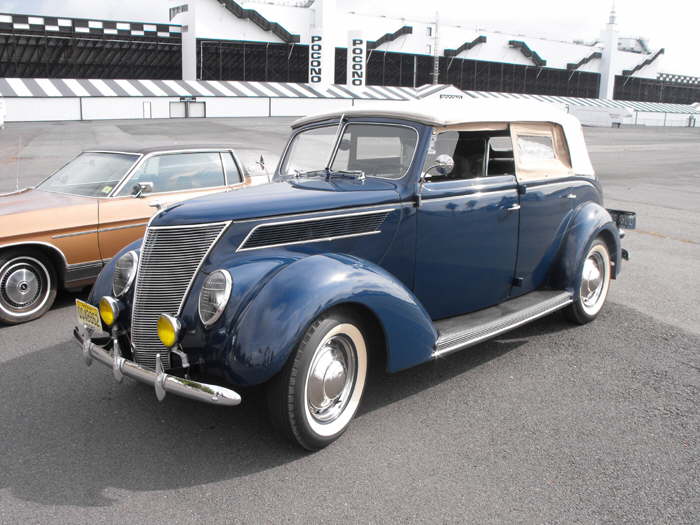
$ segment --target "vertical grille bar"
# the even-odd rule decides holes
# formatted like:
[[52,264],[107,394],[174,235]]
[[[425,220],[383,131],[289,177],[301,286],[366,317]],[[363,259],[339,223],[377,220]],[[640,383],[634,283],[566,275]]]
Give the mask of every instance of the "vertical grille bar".
[[141,252],[135,290],[131,329],[131,338],[135,351],[135,362],[151,369],[155,369],[155,356],[160,352],[164,367],[170,367],[170,355],[160,341],[157,334],[157,320],[162,313],[177,315],[194,276],[200,265],[229,223],[217,223],[193,226],[149,228],[146,233]]

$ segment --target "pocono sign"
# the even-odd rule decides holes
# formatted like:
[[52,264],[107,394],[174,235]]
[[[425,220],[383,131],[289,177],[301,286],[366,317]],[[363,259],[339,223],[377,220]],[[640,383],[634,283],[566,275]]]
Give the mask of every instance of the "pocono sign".
[[348,34],[347,73],[347,84],[358,87],[364,87],[366,83],[366,41],[363,37],[362,33],[358,31],[350,31]]
[[309,52],[309,83],[314,84],[319,84],[323,83],[323,35],[313,34],[311,36]]

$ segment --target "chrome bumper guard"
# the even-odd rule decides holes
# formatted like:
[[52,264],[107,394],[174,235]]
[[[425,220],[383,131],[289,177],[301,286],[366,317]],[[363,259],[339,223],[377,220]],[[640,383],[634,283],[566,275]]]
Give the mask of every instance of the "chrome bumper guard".
[[241,396],[234,391],[220,386],[197,382],[165,373],[159,354],[156,358],[156,371],[150,370],[122,357],[117,339],[113,339],[113,350],[110,352],[92,343],[86,331],[80,327],[75,327],[74,336],[80,345],[86,363],[89,367],[94,359],[111,368],[116,381],[120,383],[124,375],[146,384],[153,386],[158,400],[162,401],[167,393],[170,393],[195,400],[217,405],[234,406],[241,404]]

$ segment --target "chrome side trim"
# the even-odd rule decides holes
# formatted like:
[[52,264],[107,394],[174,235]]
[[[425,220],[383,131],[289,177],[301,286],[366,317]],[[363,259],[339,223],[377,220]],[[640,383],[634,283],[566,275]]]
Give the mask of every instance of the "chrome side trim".
[[111,231],[115,231],[119,230],[140,227],[149,225],[148,224],[148,222],[143,222],[141,223],[119,226],[104,228],[99,229],[98,232],[99,233]]
[[93,229],[91,230],[87,230],[62,234],[60,234],[52,236],[53,239],[56,239],[72,237],[83,235],[98,233],[98,229]]
[[247,219],[235,220],[236,224],[240,224],[253,222],[257,222],[274,219],[281,219],[301,217],[314,213],[325,214],[314,218],[318,219],[328,218],[336,216],[333,214],[339,211],[357,209],[383,211],[381,210],[392,210],[407,207],[415,208],[415,201],[411,200],[411,201],[391,203],[381,204],[377,205],[349,207],[336,209],[329,209],[309,212],[309,211],[300,212],[295,214],[273,215]]
[[338,239],[357,237],[378,234],[381,230],[376,230],[369,232],[365,232],[320,238],[261,246],[260,247],[242,248],[256,231],[260,228],[265,227],[294,224],[320,220],[378,214],[385,212],[389,214],[398,208],[388,208],[377,211],[369,211],[343,214],[329,215],[321,217],[317,217],[307,218],[289,221],[271,222],[267,222],[259,224],[252,228],[236,250],[238,252],[249,251],[274,247],[294,245],[330,241]]
[[516,328],[561,309],[567,306],[573,302],[572,294],[567,294],[566,298],[562,298],[544,310],[537,310],[537,305],[531,308],[535,312],[523,318],[516,318],[512,323],[500,324],[496,324],[493,329],[485,332],[475,337],[462,340],[457,337],[453,338],[456,342],[441,348],[439,342],[431,357],[436,358],[471,346]]
[[103,261],[99,260],[97,261],[92,261],[84,263],[72,264],[67,266],[65,271],[64,282],[68,285],[74,282],[92,279],[96,277],[104,266]]
[[149,226],[149,230],[163,230],[172,229],[193,228],[208,227],[220,225],[230,225],[232,221],[221,221],[217,222],[196,224],[184,224],[165,226]]
[[122,357],[117,337],[113,339],[113,349],[111,353],[92,343],[85,329],[81,327],[75,327],[74,336],[81,348],[85,362],[88,366],[92,363],[93,359],[112,369],[116,381],[120,383],[123,376],[129,377],[153,387],[159,401],[162,401],[166,394],[170,393],[198,401],[225,406],[235,406],[241,404],[241,397],[237,392],[221,386],[198,382],[165,373],[159,354],[157,358],[156,371],[150,370]]

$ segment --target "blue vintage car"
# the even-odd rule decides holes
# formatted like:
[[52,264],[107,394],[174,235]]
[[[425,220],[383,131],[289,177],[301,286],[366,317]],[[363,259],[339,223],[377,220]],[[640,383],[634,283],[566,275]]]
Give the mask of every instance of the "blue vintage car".
[[93,359],[111,367],[117,380],[127,376],[152,385],[159,400],[171,393],[219,405],[239,405],[241,387],[266,384],[272,422],[287,436],[310,451],[328,445],[342,434],[358,409],[370,366],[384,362],[388,372],[399,371],[466,348],[560,309],[575,323],[590,323],[598,314],[627,254],[620,246],[621,226],[634,227],[635,213],[606,210],[577,119],[549,105],[481,101],[472,103],[351,108],[297,120],[271,184],[186,201],[160,211],[149,223],[144,239],[124,248],[100,274],[87,302],[79,301],[76,334],[88,365]]

